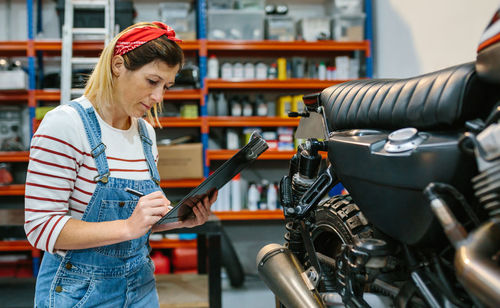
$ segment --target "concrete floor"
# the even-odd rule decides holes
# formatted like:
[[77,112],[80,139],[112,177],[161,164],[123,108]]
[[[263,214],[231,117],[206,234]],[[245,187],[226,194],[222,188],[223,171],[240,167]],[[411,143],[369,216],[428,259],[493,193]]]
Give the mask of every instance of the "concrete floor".
[[[256,276],[252,275],[247,275],[243,287],[236,289],[231,287],[228,280],[223,277],[222,282],[222,307],[255,308],[270,308],[275,307],[274,296],[267,288],[263,282]],[[24,308],[33,307],[33,301],[35,280],[31,278],[13,279],[15,278],[0,278],[0,307],[9,308]],[[188,306],[183,306],[187,308]]]

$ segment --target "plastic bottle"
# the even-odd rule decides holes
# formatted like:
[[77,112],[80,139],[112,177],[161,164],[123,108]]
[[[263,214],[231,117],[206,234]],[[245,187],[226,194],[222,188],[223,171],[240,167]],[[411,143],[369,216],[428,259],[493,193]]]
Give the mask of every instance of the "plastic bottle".
[[228,109],[227,102],[225,98],[224,93],[220,93],[218,97],[216,106],[217,112],[217,116],[227,116],[228,114]]
[[233,67],[231,63],[227,62],[226,62],[222,64],[221,69],[221,78],[224,79],[228,80],[233,78]]
[[267,190],[267,209],[272,210],[278,209],[277,208],[277,191],[276,186],[274,183],[270,183]]
[[235,96],[231,99],[230,103],[231,111],[231,116],[241,116],[242,114],[242,105],[240,102],[239,98],[236,96]]
[[256,100],[256,115],[259,116],[268,116],[268,105],[265,103],[264,98],[262,94],[258,94]]
[[209,56],[208,65],[207,77],[211,79],[218,79],[219,77],[219,62],[216,56],[214,55]]
[[287,63],[286,58],[278,58],[277,61],[277,68],[278,74],[277,72],[278,80],[286,80],[287,78]]
[[277,77],[277,68],[276,63],[272,63],[269,67],[268,74],[268,79],[276,79]]
[[260,198],[260,194],[258,189],[255,183],[251,183],[249,188],[248,191],[247,205],[248,209],[253,211],[258,210],[258,203]]
[[244,67],[242,63],[241,62],[237,62],[233,64],[233,69],[232,78],[235,79],[240,80],[244,78]]
[[262,62],[258,62],[255,67],[255,78],[259,80],[263,80],[268,78],[268,68],[266,64]]
[[164,255],[161,251],[157,250],[156,250],[151,257],[151,258],[155,265],[155,274],[166,274],[170,273],[170,261],[168,257]]
[[213,93],[211,93],[208,95],[207,104],[207,113],[209,116],[213,116],[217,115],[217,110],[215,99]]
[[244,66],[244,79],[249,80],[255,79],[255,67],[253,63],[249,62],[246,62]]
[[242,108],[242,115],[245,116],[252,116],[254,115],[253,106],[251,102],[250,101],[248,96],[244,96],[241,102]]
[[260,186],[260,192],[259,209],[263,209],[261,210],[267,209],[267,192],[269,184],[269,181],[265,179],[263,179]]
[[240,174],[237,174],[231,181],[231,210],[236,211],[240,211],[242,208],[241,191]]
[[229,183],[225,185],[219,190],[218,199],[220,199],[219,208],[220,211],[229,211],[230,209],[230,201],[231,203],[230,194],[230,185]]
[[318,79],[321,80],[326,80],[326,67],[324,62],[320,62],[319,66],[318,67]]

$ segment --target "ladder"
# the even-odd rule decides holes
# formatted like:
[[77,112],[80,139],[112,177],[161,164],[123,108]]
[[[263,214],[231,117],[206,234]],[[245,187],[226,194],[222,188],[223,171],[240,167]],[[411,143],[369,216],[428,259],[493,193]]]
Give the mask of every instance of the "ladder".
[[[86,57],[73,57],[73,41],[75,36],[83,36],[95,38],[96,37],[102,38],[106,46],[113,37],[114,29],[115,25],[114,18],[115,11],[114,6],[114,0],[65,0],[64,24],[62,30],[62,48],[61,71],[61,92],[60,103],[65,104],[69,102],[73,96],[79,95],[83,95],[83,88],[77,89],[72,88],[72,73],[74,65],[83,65],[92,66],[97,64],[98,58]],[[74,28],[74,14],[76,9],[81,9],[104,10],[104,28]]]

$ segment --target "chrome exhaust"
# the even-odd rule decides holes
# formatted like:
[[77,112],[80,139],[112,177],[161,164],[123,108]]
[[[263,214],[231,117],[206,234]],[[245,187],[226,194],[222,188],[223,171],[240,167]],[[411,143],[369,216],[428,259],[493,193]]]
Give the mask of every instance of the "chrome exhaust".
[[499,257],[500,243],[500,220],[497,218],[493,218],[471,233],[467,238],[458,245],[455,257],[455,265],[457,277],[470,292],[475,295],[485,304],[492,307],[500,307],[500,269],[498,264],[498,260],[493,259]]
[[468,292],[476,297],[487,306],[496,307],[500,307],[500,269],[499,265],[500,235],[500,222],[499,218],[493,218],[489,221],[484,223],[472,232],[468,234],[449,208],[446,203],[433,192],[434,187],[432,183],[425,189],[425,193],[430,202],[431,208],[442,226],[447,237],[456,249],[454,265],[457,278],[461,282]]
[[257,256],[257,266],[260,277],[283,304],[288,308],[323,308],[325,307],[313,285],[305,273],[297,259],[287,248],[277,244],[268,244],[261,249]]

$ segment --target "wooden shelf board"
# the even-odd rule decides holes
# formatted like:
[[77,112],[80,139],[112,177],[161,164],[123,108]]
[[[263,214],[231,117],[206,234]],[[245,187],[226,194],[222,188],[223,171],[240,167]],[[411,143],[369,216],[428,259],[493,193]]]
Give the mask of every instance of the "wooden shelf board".
[[296,118],[267,117],[236,117],[227,116],[223,117],[207,117],[209,127],[245,127],[249,126],[266,127],[274,127],[285,126],[296,127],[298,124],[300,119]]
[[169,117],[163,117],[159,118],[159,120],[163,128],[164,127],[200,127],[202,123],[201,117],[191,119],[191,118]]
[[342,51],[363,50],[368,53],[369,49],[369,41],[344,42],[328,40],[315,42],[295,41],[290,42],[266,40],[262,41],[236,41],[207,41],[207,49],[210,51],[242,51],[246,52],[251,51],[309,51],[313,52],[322,51]]
[[157,241],[152,240],[151,239],[150,244],[153,249],[160,249],[181,248],[196,248],[197,246],[197,241],[196,239],[192,240],[187,240],[165,239]]
[[244,210],[240,211],[217,211],[213,213],[221,220],[280,220],[284,219],[284,215],[282,210],[259,210],[255,211]]
[[25,193],[25,185],[23,184],[10,184],[12,185],[8,185],[0,186],[0,196],[23,196]]
[[190,188],[195,187],[202,183],[204,179],[204,178],[200,179],[189,179],[169,180],[161,180],[160,186],[164,188]]
[[4,151],[0,152],[0,162],[28,162],[29,160],[29,152],[27,151],[18,151],[20,152],[14,151]]
[[269,80],[246,80],[238,81],[218,79],[206,79],[206,84],[208,89],[274,89],[301,90],[322,90],[327,87],[347,81],[348,80],[327,80],[305,79]]

